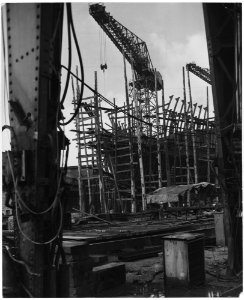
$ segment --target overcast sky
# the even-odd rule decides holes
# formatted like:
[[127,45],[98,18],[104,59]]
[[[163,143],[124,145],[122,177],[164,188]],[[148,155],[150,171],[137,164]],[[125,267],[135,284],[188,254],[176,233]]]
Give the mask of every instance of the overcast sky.
[[[169,95],[173,95],[182,97],[183,93],[182,72],[182,67],[191,62],[195,62],[202,67],[209,67],[205,32],[202,5],[202,3],[110,3],[105,3],[106,9],[114,18],[146,42],[154,68],[156,68],[162,74],[164,81],[166,101]],[[98,71],[98,88],[99,92],[112,101],[115,97],[118,105],[124,104],[125,98],[123,70],[123,59],[121,54],[108,37],[106,39],[106,51],[104,46],[105,42],[101,42],[102,30],[95,20],[89,14],[89,7],[88,3],[74,3],[72,7],[74,21],[83,61],[85,74],[85,82],[93,87],[94,85],[94,71]],[[206,83],[190,73],[191,81],[193,102],[206,106]],[[66,23],[64,23],[63,54],[63,63],[67,65],[67,44]],[[104,72],[100,71],[101,57],[101,52],[105,53],[108,69]],[[66,114],[68,118],[70,111],[70,103],[72,96],[67,97]],[[77,165],[75,155],[71,155],[69,161],[69,165]],[[66,131],[67,136],[72,139],[75,136],[69,132],[72,126],[67,126]],[[74,52],[73,71],[78,61],[77,56]],[[71,146],[71,153],[77,154],[74,141]],[[127,65],[128,74],[128,78],[131,79],[131,74],[129,65]],[[88,96],[92,94],[86,91],[84,96]],[[210,112],[214,111],[211,103]]]
[[[146,42],[153,65],[162,75],[164,81],[166,102],[169,95],[173,95],[182,99],[183,94],[182,73],[182,68],[187,63],[195,61],[200,67],[209,67],[202,7],[202,3],[171,3],[159,2],[155,3],[105,2],[106,9],[113,17]],[[123,75],[123,59],[121,54],[107,36],[106,40],[106,61],[108,68],[104,73],[100,69],[100,64],[104,62],[100,60],[100,54],[104,49],[104,43],[101,43],[99,37],[103,34],[101,28],[89,13],[89,4],[84,2],[80,3],[72,3],[72,9],[75,28],[83,60],[85,76],[85,82],[94,88],[94,71],[98,71],[98,91],[112,101],[114,97],[119,106],[125,102],[124,80]],[[206,106],[206,88],[207,84],[195,76],[191,74],[192,93],[193,101]],[[71,141],[71,145],[69,161],[69,165],[77,165],[75,142],[71,140],[76,136],[69,130],[74,129],[74,123],[66,127],[65,132],[67,136]],[[64,17],[62,59],[62,64],[67,65],[68,53],[66,22],[66,14]],[[69,118],[73,108],[71,103],[72,98],[71,88],[66,98],[64,115]],[[78,63],[78,57],[75,51],[73,42],[72,71],[75,72],[75,68]],[[131,77],[130,66],[127,64],[128,78],[130,81]],[[65,82],[66,73],[63,70],[62,83]],[[85,90],[84,97],[91,95],[90,91]],[[210,112],[214,111],[211,102]],[[2,150],[6,150],[4,146]]]

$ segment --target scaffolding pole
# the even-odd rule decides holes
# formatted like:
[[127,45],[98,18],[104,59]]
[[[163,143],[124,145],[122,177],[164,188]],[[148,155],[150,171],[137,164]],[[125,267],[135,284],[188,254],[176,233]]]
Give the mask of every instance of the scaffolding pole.
[[[166,111],[165,106],[168,104],[165,104],[164,93],[164,81],[162,81],[162,100],[163,118],[163,122],[164,142],[165,158],[166,172],[167,186],[169,186],[171,185],[170,168],[169,161],[168,146],[167,135],[166,118]],[[171,99],[170,102],[172,99],[171,97]]]
[[156,119],[157,139],[157,151],[158,169],[158,187],[161,188],[162,186],[162,172],[161,155],[160,147],[159,130],[159,115],[158,100],[157,87],[157,83],[156,68],[155,71],[155,90],[156,98],[155,96],[156,102]]
[[99,108],[97,90],[97,73],[95,70],[95,98],[94,96],[95,104],[94,102],[95,106],[96,131],[97,145],[97,163],[99,175],[99,193],[100,199],[101,211],[102,213],[106,213],[108,212],[107,209],[104,192],[104,188],[103,171],[102,166],[101,147],[100,127],[99,110]]
[[136,130],[138,146],[138,152],[140,171],[141,184],[142,202],[142,210],[145,211],[146,209],[146,201],[145,184],[144,171],[143,164],[142,149],[141,132],[142,130],[141,129],[140,112],[138,104],[137,93],[135,86],[135,71],[133,65],[132,66],[132,70],[133,88],[133,100],[135,104],[135,109],[136,117],[139,119],[136,119]]
[[[189,157],[188,139],[187,116],[186,99],[185,78],[185,68],[183,67],[183,92],[184,110],[184,120],[185,126],[184,131],[185,137],[185,141],[186,159],[187,177],[187,185],[191,184],[190,183],[190,174]],[[190,194],[191,193],[187,192],[187,205],[190,205]]]
[[210,144],[209,127],[209,102],[208,87],[206,88],[207,96],[207,123],[206,134],[207,150],[207,182],[210,182]]
[[[84,206],[82,202],[82,185],[81,180],[82,182],[81,173],[81,159],[80,154],[81,149],[80,136],[80,126],[79,113],[78,113],[75,119],[75,124],[77,132],[76,133],[77,139],[78,155],[77,160],[78,158],[78,184],[79,202],[79,210],[83,215],[84,211]],[[76,100],[79,96],[77,88],[75,93],[75,91],[73,79],[73,76],[71,79],[73,95],[74,109],[76,109]]]
[[197,183],[198,183],[198,178],[197,161],[196,144],[195,137],[194,120],[193,106],[192,101],[191,86],[190,81],[189,70],[187,69],[188,82],[189,96],[190,101],[189,101],[190,106],[191,122],[191,132],[193,148],[193,153],[194,171],[194,182]]
[[126,64],[125,57],[123,54],[124,70],[125,89],[126,97],[126,102],[128,119],[128,123],[129,143],[130,161],[130,165],[131,185],[131,195],[132,199],[131,208],[131,212],[134,213],[136,212],[136,208],[135,189],[134,168],[133,163],[133,145],[131,127],[130,108],[129,98],[128,87],[127,77],[126,68]]

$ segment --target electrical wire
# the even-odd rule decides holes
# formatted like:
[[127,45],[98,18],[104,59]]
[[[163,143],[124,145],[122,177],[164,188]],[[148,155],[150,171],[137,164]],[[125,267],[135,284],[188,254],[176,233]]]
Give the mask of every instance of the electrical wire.
[[6,245],[4,245],[5,248],[11,260],[13,260],[15,262],[24,266],[29,274],[32,276],[36,276],[40,277],[42,275],[38,273],[33,273],[30,269],[29,267],[24,261],[16,259],[11,252],[9,247]]
[[[113,103],[98,92],[96,91],[91,87],[87,84],[81,79],[75,75],[71,70],[70,72],[74,78],[76,78],[78,81],[83,82],[84,86],[88,88],[88,89],[94,93],[104,101],[116,109],[119,107],[113,104],[115,103]],[[125,114],[137,120],[150,126],[154,126],[153,125],[152,123],[149,123],[141,119],[134,116],[135,115],[127,114],[125,111]],[[68,71],[68,68],[63,65],[60,66],[67,71]],[[125,107],[122,107],[117,110],[119,111],[121,110]],[[80,106],[84,105],[82,102]],[[91,105],[88,106],[92,107]],[[110,110],[108,109],[107,109],[108,111]]]
[[[18,197],[17,198],[20,202],[25,208],[28,212],[33,214],[36,215],[41,215],[45,214],[51,210],[54,206],[55,202],[55,198],[54,200],[50,206],[45,210],[40,212],[35,211],[28,206],[23,200],[17,188],[17,182],[15,179],[13,168],[11,160],[9,153],[9,151],[7,151],[7,155],[10,168],[10,170],[14,186],[15,192],[16,193]],[[14,129],[10,126],[6,125],[4,126],[3,126],[2,130],[7,129],[12,130]],[[60,177],[61,179],[61,174]]]
[[28,212],[33,214],[36,215],[41,215],[45,214],[50,211],[53,207],[55,203],[55,198],[53,202],[46,210],[39,212],[32,210],[23,200],[17,188],[17,181],[15,179],[12,163],[10,157],[9,153],[7,150],[7,155],[9,163],[10,169],[11,174],[13,182],[16,195],[16,200],[20,202]]
[[[18,210],[17,199],[16,199],[15,204],[16,219],[18,227],[22,235],[29,241],[34,244],[39,245],[44,245],[49,244],[55,240],[59,235],[62,229],[63,221],[63,212],[62,205],[60,200],[59,198],[60,216],[60,222],[59,227],[56,234],[55,233],[54,237],[49,240],[45,242],[41,242],[35,241],[33,240],[24,233],[21,227],[18,214]],[[55,198],[55,203],[59,196],[60,184],[61,180],[60,180],[59,184]],[[16,195],[15,193],[15,199],[16,197]],[[61,179],[61,176],[60,177]]]
[[[55,240],[59,235],[62,229],[63,221],[63,210],[61,202],[59,198],[60,194],[60,186],[62,177],[62,173],[60,176],[58,186],[54,200],[50,206],[46,210],[42,211],[35,211],[28,206],[22,198],[17,188],[17,181],[15,178],[13,167],[8,150],[7,155],[9,163],[10,169],[15,191],[15,208],[17,224],[21,233],[26,239],[35,244],[39,245],[48,244]],[[60,209],[60,223],[57,231],[55,235],[50,240],[43,242],[34,241],[24,233],[21,227],[19,217],[18,211],[22,205],[29,213],[36,215],[42,215],[50,211],[55,205],[58,199]],[[57,23],[55,28],[54,37],[55,37],[57,30],[58,24],[60,20],[61,11],[60,11]],[[2,130],[8,129],[13,130],[14,135],[16,134],[11,126],[6,125],[2,127]],[[68,26],[69,30],[69,36],[71,31],[70,30],[71,26],[70,17],[71,14],[69,13],[67,18],[70,25]],[[24,262],[18,260],[12,257],[16,262],[23,264],[27,267]],[[70,71],[67,77],[67,85],[68,87],[68,83],[70,76]],[[69,65],[71,69],[71,54],[70,55],[69,60]],[[67,164],[68,152],[66,154],[65,166]],[[65,92],[62,98],[65,98],[67,91],[67,87],[65,91]],[[40,275],[38,274],[28,272],[32,275]],[[6,64],[5,65],[5,73],[7,73]],[[7,87],[6,77],[5,75],[5,83]],[[63,144],[65,143],[65,139],[63,139]],[[6,118],[6,109],[5,112],[5,120]],[[69,46],[71,47],[71,41]],[[69,52],[71,53],[71,48]],[[4,53],[5,55],[5,48]],[[68,39],[71,40],[71,38]],[[64,157],[63,160],[64,163]],[[7,93],[7,88],[6,91]]]
[[59,193],[61,181],[62,176],[60,174],[60,177],[58,187],[55,198],[51,206],[46,210],[42,212],[37,213],[30,209],[21,198],[18,191],[17,190],[17,183],[14,178],[14,176],[12,164],[10,159],[9,152],[7,152],[8,159],[10,164],[10,168],[13,179],[15,191],[15,208],[17,224],[22,235],[28,240],[34,244],[42,245],[44,244],[48,244],[55,240],[57,238],[61,231],[63,223],[63,213],[61,201],[59,199],[60,209],[60,222],[58,230],[54,237],[48,241],[44,242],[37,242],[28,237],[23,231],[20,224],[18,214],[18,197],[22,205],[30,212],[37,215],[43,214],[47,212],[53,207],[56,202],[57,198],[59,197]]
[[28,288],[21,282],[20,283],[21,286],[28,295],[30,298],[35,298],[29,290],[30,289],[26,289]]
[[71,123],[74,119],[78,113],[80,108],[83,96],[84,88],[84,71],[82,59],[80,50],[76,34],[74,26],[72,13],[71,4],[69,3],[66,4],[67,8],[67,11],[69,15],[70,24],[74,40],[78,56],[79,60],[80,68],[81,72],[81,76],[83,79],[83,81],[81,83],[81,89],[78,102],[77,101],[77,106],[73,115],[68,121],[64,122],[63,123],[59,122],[60,125],[67,125]]
[[[68,69],[71,70],[72,58],[72,49],[71,36],[70,19],[70,15],[67,8],[66,12],[67,18],[67,22],[68,40]],[[66,79],[66,81],[63,94],[60,102],[62,106],[63,102],[64,103],[68,88],[70,80],[70,72],[68,72]]]

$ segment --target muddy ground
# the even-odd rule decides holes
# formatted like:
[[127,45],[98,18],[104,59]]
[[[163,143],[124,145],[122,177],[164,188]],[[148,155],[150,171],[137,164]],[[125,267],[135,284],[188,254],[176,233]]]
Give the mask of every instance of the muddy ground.
[[[125,262],[126,270],[126,284],[118,288],[112,289],[104,293],[103,297],[222,297],[226,296],[233,297],[237,297],[242,289],[242,273],[235,276],[229,276],[227,270],[227,247],[210,247],[205,249],[205,269],[206,279],[204,285],[190,288],[179,288],[175,287],[170,289],[165,288],[164,283],[163,264],[162,262],[163,258],[161,253],[156,257],[138,260],[131,262]],[[231,291],[226,294],[223,294],[228,291]]]

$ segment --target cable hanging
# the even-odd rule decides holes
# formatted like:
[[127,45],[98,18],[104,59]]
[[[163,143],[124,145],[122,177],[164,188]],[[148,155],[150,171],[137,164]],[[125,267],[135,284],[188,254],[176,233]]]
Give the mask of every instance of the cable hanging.
[[[72,58],[72,48],[71,37],[70,20],[70,14],[68,13],[68,9],[66,9],[67,18],[67,22],[68,40],[68,69],[71,70]],[[61,105],[63,104],[66,97],[69,84],[70,78],[70,73],[68,72],[65,84],[64,91],[62,97],[60,101]]]
[[104,32],[102,30],[102,35],[100,47],[101,55],[101,59],[102,57],[100,64],[101,62],[100,67],[103,72],[104,74],[104,72],[107,68],[107,64],[106,49],[106,36]]
[[[59,122],[60,125],[67,125],[71,123],[74,119],[78,113],[80,108],[83,96],[84,88],[84,72],[82,59],[80,49],[77,38],[73,22],[73,18],[72,14],[71,3],[67,3],[66,5],[67,9],[68,21],[68,27],[70,27],[72,32],[76,48],[79,60],[80,68],[81,72],[81,76],[83,80],[81,83],[81,86],[79,98],[77,102],[77,106],[73,115],[68,121],[64,122]],[[71,55],[71,50],[69,47],[69,51],[70,51],[69,55]],[[68,73],[70,73],[70,69],[68,67]],[[62,98],[63,102],[65,101]]]

